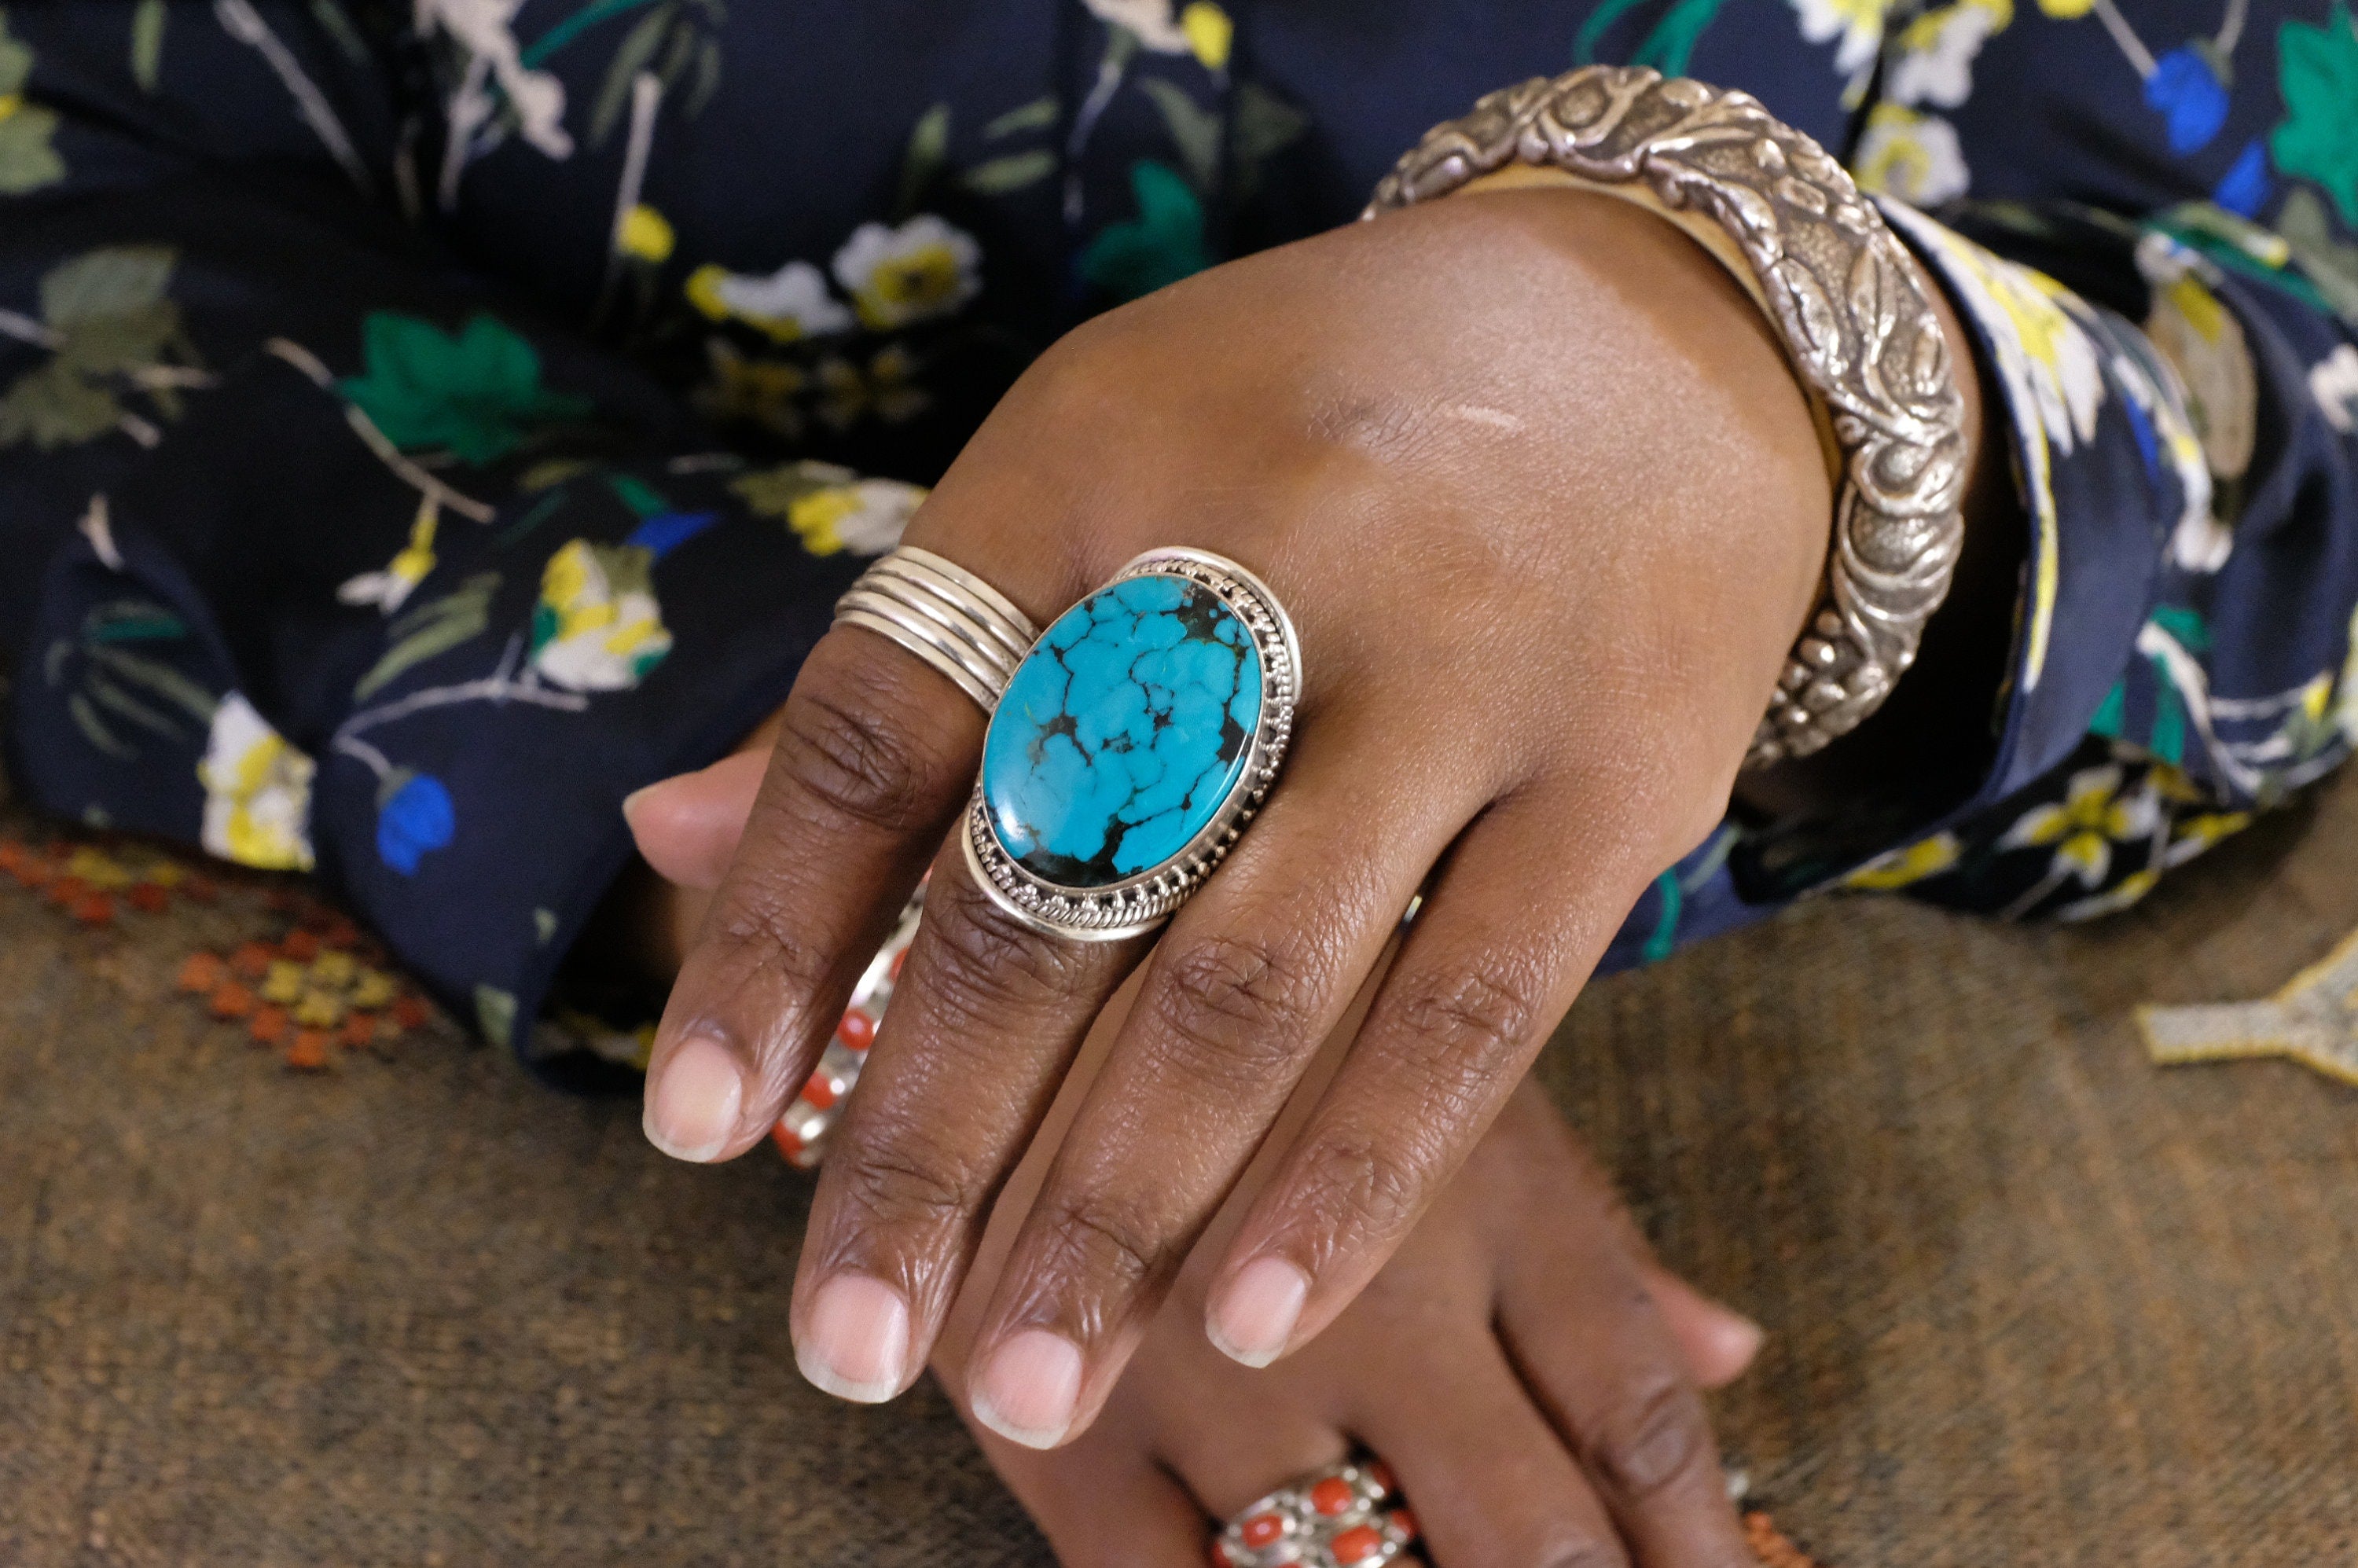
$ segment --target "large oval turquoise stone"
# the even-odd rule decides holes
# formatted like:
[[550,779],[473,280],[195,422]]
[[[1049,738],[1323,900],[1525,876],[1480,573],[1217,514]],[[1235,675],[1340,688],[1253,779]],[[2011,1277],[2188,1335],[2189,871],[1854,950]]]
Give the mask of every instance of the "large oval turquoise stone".
[[1109,585],[1083,600],[1054,623],[1018,667],[998,705],[988,732],[980,779],[984,803],[1001,846],[1028,871],[1055,884],[1076,888],[1100,887],[1146,871],[1174,857],[1214,817],[1246,766],[1262,701],[1262,662],[1248,628],[1216,593],[1185,579],[1151,573]]

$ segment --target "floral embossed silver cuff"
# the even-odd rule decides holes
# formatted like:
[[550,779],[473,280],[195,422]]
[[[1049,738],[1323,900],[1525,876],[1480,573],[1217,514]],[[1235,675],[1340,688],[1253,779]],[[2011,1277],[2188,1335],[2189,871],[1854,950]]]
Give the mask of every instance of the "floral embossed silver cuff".
[[1666,206],[1701,210],[1727,230],[1761,283],[1771,319],[1799,373],[1830,407],[1844,465],[1822,599],[1780,674],[1779,688],[1747,752],[1747,768],[1815,752],[1872,714],[1913,660],[1925,625],[1946,594],[1963,541],[1963,406],[1940,322],[1905,249],[1842,167],[1809,136],[1778,121],[1753,97],[1641,68],[1591,66],[1488,93],[1465,117],[1434,127],[1379,183],[1363,218],[1444,195],[1513,162],[1560,168],[1586,181],[1643,182]]

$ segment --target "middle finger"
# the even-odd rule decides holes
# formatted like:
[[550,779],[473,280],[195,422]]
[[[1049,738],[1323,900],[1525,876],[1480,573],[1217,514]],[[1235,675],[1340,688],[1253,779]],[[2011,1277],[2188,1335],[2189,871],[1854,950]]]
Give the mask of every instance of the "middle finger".
[[[1483,789],[1466,755],[1409,746],[1383,720],[1338,713],[1302,736],[1303,753],[1257,826],[1161,939],[1105,1068],[1085,1100],[1014,1246],[979,1335],[969,1392],[977,1418],[1014,1441],[1050,1447],[1088,1424],[1188,1251],[1251,1158],[1324,1039],[1361,986],[1423,876],[1479,803]],[[1368,768],[1369,754],[1430,759],[1390,769]]]

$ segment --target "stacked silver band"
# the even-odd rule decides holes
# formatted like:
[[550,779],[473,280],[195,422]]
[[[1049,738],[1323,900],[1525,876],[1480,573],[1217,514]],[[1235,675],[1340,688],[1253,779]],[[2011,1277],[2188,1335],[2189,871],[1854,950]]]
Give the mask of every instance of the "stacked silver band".
[[860,626],[895,642],[952,680],[990,715],[1013,671],[1039,635],[1039,630],[1017,607],[977,576],[931,552],[903,545],[876,560],[836,603],[836,623]]
[[1490,92],[1464,118],[1436,126],[1380,181],[1364,217],[1444,195],[1512,162],[1557,168],[1587,181],[1643,183],[1668,207],[1699,209],[1728,231],[1758,277],[1793,365],[1829,406],[1844,463],[1823,597],[1788,661],[1745,760],[1754,767],[1816,751],[1873,713],[1914,659],[1925,624],[1945,597],[1963,541],[1961,505],[1966,462],[1962,398],[1938,319],[1905,249],[1848,175],[1813,139],[1777,120],[1753,97],[1641,68],[1595,66]]

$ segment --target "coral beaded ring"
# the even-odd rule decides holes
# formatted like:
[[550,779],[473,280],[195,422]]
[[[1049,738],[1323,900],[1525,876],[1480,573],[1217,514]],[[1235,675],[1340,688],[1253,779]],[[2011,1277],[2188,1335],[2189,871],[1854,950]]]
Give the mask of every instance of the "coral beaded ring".
[[1237,1512],[1216,1537],[1208,1553],[1212,1568],[1379,1568],[1406,1560],[1417,1538],[1416,1522],[1400,1499],[1390,1474],[1379,1461],[1362,1458],[1303,1476]]
[[1239,565],[1206,551],[1171,547],[1145,553],[1052,623],[1011,675],[992,717],[964,838],[968,864],[989,896],[1028,926],[1089,942],[1115,940],[1153,929],[1192,894],[1234,844],[1274,781],[1291,736],[1301,678],[1299,642],[1291,621],[1270,589]]

